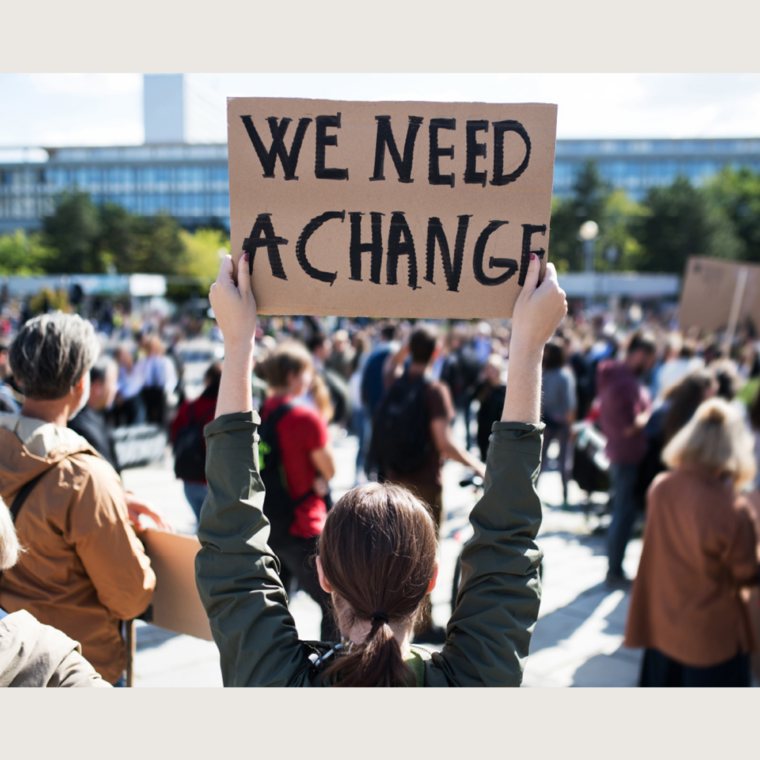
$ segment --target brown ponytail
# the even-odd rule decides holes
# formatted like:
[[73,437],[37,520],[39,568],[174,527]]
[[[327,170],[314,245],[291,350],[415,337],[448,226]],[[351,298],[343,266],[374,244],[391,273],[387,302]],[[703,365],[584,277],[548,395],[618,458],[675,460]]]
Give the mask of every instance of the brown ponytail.
[[412,626],[419,612],[435,568],[436,543],[434,522],[424,505],[403,487],[393,485],[372,483],[354,489],[341,498],[329,512],[319,543],[319,553],[325,577],[333,588],[333,598],[338,616],[350,627],[359,622],[370,622],[370,630],[364,642],[356,642],[353,648],[326,670],[323,677],[336,686],[415,686],[415,675],[404,661],[399,643],[389,623]]

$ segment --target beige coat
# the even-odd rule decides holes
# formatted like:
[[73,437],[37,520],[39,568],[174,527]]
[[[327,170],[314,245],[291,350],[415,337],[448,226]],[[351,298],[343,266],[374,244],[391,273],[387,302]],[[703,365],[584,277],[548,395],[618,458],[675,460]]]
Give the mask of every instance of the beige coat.
[[71,430],[16,415],[0,415],[0,493],[9,508],[21,487],[41,472],[48,470],[28,497],[17,518],[16,527],[21,545],[26,549],[15,567],[4,571],[0,583],[0,606],[9,613],[25,609],[44,624],[57,628],[82,645],[83,654],[107,682],[114,683],[122,676],[126,665],[126,648],[120,632],[120,620],[130,619],[142,613],[150,603],[156,579],[142,545],[129,522],[123,488],[116,472],[85,440]]
[[742,591],[758,581],[757,539],[754,520],[747,498],[736,496],[729,484],[694,468],[684,467],[658,476],[650,488],[647,498],[647,517],[642,554],[629,608],[624,645],[635,648],[654,648],[683,664],[695,667],[715,666],[741,653],[756,651],[755,636]]
[[84,658],[81,653],[81,647],[59,630],[42,624],[26,611],[21,610],[0,619],[0,687],[110,687]]

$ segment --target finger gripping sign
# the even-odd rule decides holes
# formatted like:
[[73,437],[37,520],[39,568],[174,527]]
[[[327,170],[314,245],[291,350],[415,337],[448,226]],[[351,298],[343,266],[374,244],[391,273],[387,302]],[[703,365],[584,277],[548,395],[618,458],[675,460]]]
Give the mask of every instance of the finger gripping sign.
[[275,314],[439,318],[509,318],[526,276],[531,253],[539,255],[544,268],[548,251],[557,108],[551,104],[502,105],[477,103],[357,102],[299,99],[231,98],[227,101],[232,250],[236,261],[248,252],[253,291],[260,314]]

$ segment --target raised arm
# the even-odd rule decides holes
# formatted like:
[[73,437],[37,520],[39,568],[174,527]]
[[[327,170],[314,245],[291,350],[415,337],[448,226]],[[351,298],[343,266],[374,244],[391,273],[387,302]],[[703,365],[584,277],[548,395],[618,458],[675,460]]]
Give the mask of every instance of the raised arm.
[[235,275],[231,257],[226,257],[222,264],[219,278],[210,290],[210,300],[225,341],[225,354],[215,420],[205,428],[207,448],[206,476],[210,490],[201,512],[198,536],[202,547],[196,558],[196,582],[219,650],[223,681],[226,686],[286,686],[306,678],[311,664],[298,638],[294,622],[287,608],[287,597],[279,576],[279,562],[268,545],[269,524],[263,514],[264,487],[259,474],[257,441],[258,415],[252,409],[250,381],[256,322],[256,304],[249,286],[248,265],[243,256]]
[[540,466],[541,442],[540,408],[541,366],[544,345],[565,315],[567,307],[564,293],[559,287],[553,265],[548,264],[544,281],[537,287],[540,261],[532,259],[523,289],[515,305],[506,396],[501,421],[494,423],[490,441],[483,496],[469,516],[475,533],[462,554],[462,581],[455,608],[447,628],[447,641],[441,653],[433,655],[428,681],[433,685],[438,681],[461,686],[519,686],[540,604],[540,583],[538,573],[542,555],[535,541],[541,521],[541,503],[535,488]]

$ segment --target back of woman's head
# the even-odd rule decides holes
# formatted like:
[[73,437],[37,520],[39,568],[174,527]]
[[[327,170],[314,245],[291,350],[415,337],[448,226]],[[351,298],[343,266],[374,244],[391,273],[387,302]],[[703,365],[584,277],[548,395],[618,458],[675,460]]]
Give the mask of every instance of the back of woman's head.
[[262,370],[265,379],[273,388],[283,388],[288,386],[289,379],[292,374],[299,375],[304,371],[313,367],[311,355],[304,344],[295,340],[288,340],[279,344],[275,350],[264,360]]
[[691,420],[664,449],[662,459],[669,467],[694,466],[711,475],[730,480],[737,489],[754,479],[756,469],[752,437],[741,415],[723,399],[713,398],[702,403]]
[[325,578],[333,588],[333,600],[342,629],[370,624],[369,632],[364,642],[354,642],[354,647],[325,672],[324,676],[340,686],[402,686],[414,684],[413,673],[403,660],[400,645],[390,626],[413,627],[435,570],[436,544],[434,523],[426,507],[402,486],[372,483],[354,489],[342,497],[329,512],[319,543],[319,554]]
[[668,409],[664,423],[664,439],[667,444],[690,420],[699,406],[712,394],[717,390],[717,382],[713,374],[707,370],[698,370],[691,373],[673,385],[663,394],[668,403]]

